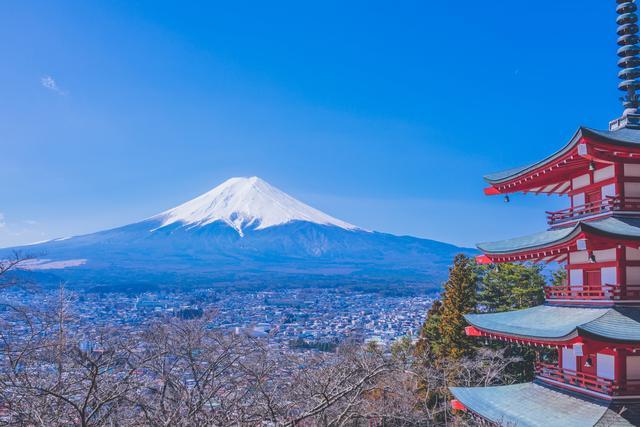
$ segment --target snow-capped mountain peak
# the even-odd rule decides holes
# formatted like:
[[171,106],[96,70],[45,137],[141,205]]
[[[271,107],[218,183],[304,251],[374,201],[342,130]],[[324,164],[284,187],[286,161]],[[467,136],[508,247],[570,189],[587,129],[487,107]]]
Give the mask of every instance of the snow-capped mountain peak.
[[246,178],[238,177],[228,180],[206,193],[181,205],[153,217],[162,221],[159,228],[176,223],[180,223],[186,226],[198,227],[221,221],[232,227],[242,236],[243,230],[249,227],[256,229],[262,229],[295,221],[305,221],[325,225],[331,225],[350,230],[355,230],[360,228],[330,216],[297,200],[257,177]]

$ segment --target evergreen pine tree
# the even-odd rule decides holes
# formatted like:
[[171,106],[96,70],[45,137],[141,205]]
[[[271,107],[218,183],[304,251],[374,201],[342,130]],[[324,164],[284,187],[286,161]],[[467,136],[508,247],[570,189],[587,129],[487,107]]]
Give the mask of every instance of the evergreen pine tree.
[[438,349],[439,356],[446,359],[459,359],[473,352],[473,341],[466,335],[464,329],[467,325],[464,315],[475,311],[476,303],[477,274],[475,261],[462,254],[455,256],[453,265],[449,271],[449,279],[445,282],[439,326],[440,341]]
[[416,351],[420,354],[424,354],[428,351],[431,356],[439,352],[440,344],[440,332],[439,332],[442,309],[442,302],[439,300],[435,300],[432,304],[427,313],[427,316],[423,325],[420,331],[420,336],[416,346]]
[[567,284],[567,270],[563,268],[559,268],[552,273],[551,279],[550,281],[552,286],[566,286]]
[[478,297],[478,308],[483,311],[494,312],[508,311],[526,308],[539,305],[544,302],[544,291],[545,279],[542,273],[543,266],[536,264],[523,264],[501,263],[480,269],[482,277],[480,283]]

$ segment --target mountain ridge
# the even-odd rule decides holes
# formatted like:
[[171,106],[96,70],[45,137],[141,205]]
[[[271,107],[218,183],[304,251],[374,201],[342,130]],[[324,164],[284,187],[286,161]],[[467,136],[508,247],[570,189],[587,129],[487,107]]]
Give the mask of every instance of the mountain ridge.
[[455,254],[462,252],[471,254],[475,251],[436,241],[365,230],[326,214],[299,201],[256,177],[230,179],[210,191],[187,202],[141,221],[112,229],[15,248],[25,252],[43,254],[28,267],[35,275],[80,284],[113,283],[119,282],[132,284],[158,282],[184,285],[220,282],[229,283],[326,283],[420,283],[436,288],[446,278],[447,268]]

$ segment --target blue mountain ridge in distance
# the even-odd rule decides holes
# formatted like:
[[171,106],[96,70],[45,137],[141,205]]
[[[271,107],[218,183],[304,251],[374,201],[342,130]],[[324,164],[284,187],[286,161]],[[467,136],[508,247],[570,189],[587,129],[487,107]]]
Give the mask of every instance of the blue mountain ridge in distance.
[[39,259],[29,271],[39,282],[52,283],[63,281],[75,286],[196,286],[213,284],[248,286],[331,286],[346,285],[415,286],[436,290],[446,278],[449,264],[457,253],[476,254],[474,250],[432,240],[367,231],[332,218],[301,203],[255,177],[259,180],[256,191],[243,181],[241,191],[233,186],[220,190],[228,181],[210,192],[185,204],[144,221],[105,231],[0,251],[0,256],[7,256],[11,250],[33,255]]

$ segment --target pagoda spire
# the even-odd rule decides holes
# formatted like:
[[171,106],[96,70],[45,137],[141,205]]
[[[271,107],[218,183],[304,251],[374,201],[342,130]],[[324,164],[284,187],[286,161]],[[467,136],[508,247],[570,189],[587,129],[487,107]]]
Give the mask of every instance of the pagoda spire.
[[617,20],[617,33],[619,37],[617,42],[620,47],[617,52],[619,57],[618,66],[623,69],[618,73],[618,77],[622,80],[618,86],[620,90],[627,93],[622,99],[625,110],[624,115],[633,114],[637,114],[640,104],[640,100],[636,91],[640,90],[640,53],[640,48],[638,45],[640,38],[637,34],[639,30],[638,24],[637,7],[635,0],[617,0],[618,5],[616,11],[618,15]]

